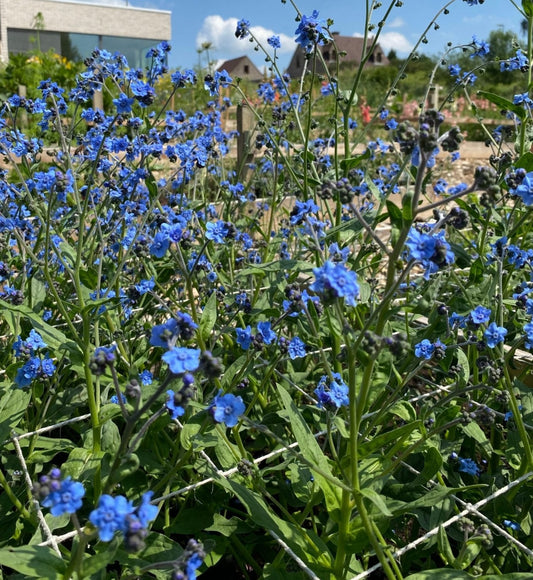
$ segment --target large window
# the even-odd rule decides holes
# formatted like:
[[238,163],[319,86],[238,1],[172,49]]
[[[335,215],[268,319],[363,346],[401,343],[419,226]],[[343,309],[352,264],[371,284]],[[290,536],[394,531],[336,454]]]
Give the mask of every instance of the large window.
[[125,56],[131,68],[141,68],[146,64],[145,55],[150,48],[158,44],[159,40],[151,39],[144,39],[59,32],[16,29],[8,28],[8,45],[10,53],[27,52],[31,50],[37,50],[46,51],[52,49],[69,60],[80,61],[89,56],[95,48],[105,49],[112,53],[119,52]]

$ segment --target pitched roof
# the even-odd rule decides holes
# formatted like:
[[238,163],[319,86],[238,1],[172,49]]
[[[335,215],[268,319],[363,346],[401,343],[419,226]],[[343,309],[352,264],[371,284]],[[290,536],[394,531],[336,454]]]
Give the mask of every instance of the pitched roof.
[[[228,60],[224,61],[216,70],[219,71],[226,70],[230,75],[236,71],[238,71],[239,74],[247,76],[252,79],[262,79],[263,75],[261,72],[251,60],[248,56],[241,56]],[[249,72],[244,74],[243,70],[244,66],[249,66]]]

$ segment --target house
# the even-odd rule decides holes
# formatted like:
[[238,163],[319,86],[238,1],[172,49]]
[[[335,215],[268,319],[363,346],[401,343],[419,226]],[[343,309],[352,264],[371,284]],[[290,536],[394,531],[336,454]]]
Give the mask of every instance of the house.
[[226,70],[229,75],[233,78],[237,77],[249,80],[253,82],[261,82],[265,76],[246,55],[223,62],[216,70],[219,71]]
[[[336,57],[337,53],[346,53],[345,56],[340,56],[340,65],[357,67],[360,63],[364,52],[364,38],[352,36],[343,36],[336,32],[333,32],[333,42],[318,47],[326,63],[331,67],[335,65]],[[294,53],[286,72],[293,78],[300,77],[304,69],[306,56],[304,51],[299,44]],[[373,52],[367,62],[367,66],[383,66],[389,64],[388,60],[378,42]],[[314,66],[317,73],[320,74],[324,73],[323,65],[317,60]],[[372,44],[373,38],[367,38],[367,48],[369,49]]]
[[126,56],[130,67],[143,67],[146,51],[163,40],[171,40],[171,11],[137,8],[129,6],[129,0],[87,0],[83,1],[71,0],[0,0],[0,60],[6,61],[10,53],[26,52],[33,49],[44,51],[51,49],[71,60],[82,60],[89,56],[96,47],[107,50],[113,53],[117,51]]

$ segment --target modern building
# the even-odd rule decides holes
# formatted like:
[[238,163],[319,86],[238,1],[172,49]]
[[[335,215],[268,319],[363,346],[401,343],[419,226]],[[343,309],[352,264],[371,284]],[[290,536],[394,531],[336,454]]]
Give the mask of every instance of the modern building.
[[126,56],[130,67],[142,67],[148,49],[163,40],[169,41],[171,37],[171,11],[131,7],[128,0],[0,0],[0,60],[6,61],[10,53],[19,53],[37,49],[43,51],[52,49],[59,54],[73,60],[82,60],[90,55],[96,47],[107,50],[113,53],[117,51]]
[[[336,32],[333,32],[333,42],[318,47],[325,61],[330,66],[334,66],[338,53],[341,65],[346,67],[351,66],[355,67],[359,65],[363,57],[365,48],[363,37],[343,36]],[[286,72],[293,78],[298,78],[302,74],[305,64],[306,54],[299,44],[294,53]],[[367,62],[367,66],[381,66],[389,64],[389,61],[378,43],[374,49]],[[320,61],[316,61],[314,70],[319,74],[323,74],[324,70]],[[373,39],[368,37],[366,46],[368,50],[372,46]],[[311,70],[310,65],[307,70]]]

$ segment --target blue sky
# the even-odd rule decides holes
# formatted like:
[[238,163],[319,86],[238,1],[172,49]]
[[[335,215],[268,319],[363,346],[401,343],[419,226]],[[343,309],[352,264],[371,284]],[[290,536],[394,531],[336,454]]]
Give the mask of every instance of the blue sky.
[[[243,18],[249,20],[257,35],[265,41],[268,36],[275,34],[281,36],[282,48],[279,54],[282,69],[286,66],[294,50],[295,12],[289,1],[285,4],[278,0],[129,0],[130,5],[163,9],[172,11],[172,53],[169,61],[170,67],[189,68],[198,63],[198,46],[204,41],[211,42],[214,48],[211,52],[212,60],[220,61],[247,54],[262,71],[265,65],[264,60],[248,41],[237,40],[234,35],[236,20]],[[428,32],[428,44],[423,46],[423,52],[434,55],[442,53],[448,41],[457,44],[469,44],[474,33],[481,39],[485,39],[490,31],[501,27],[520,33],[521,16],[511,0],[486,0],[482,5],[470,6],[462,0],[456,0],[449,5],[450,14],[439,16],[438,23],[441,28]],[[440,0],[403,0],[403,6],[394,8],[383,31],[381,43],[385,51],[394,48],[400,56],[406,56],[428,24],[445,2]],[[363,31],[365,0],[298,0],[296,4],[302,13],[310,15],[314,8],[320,11],[320,18],[331,18],[335,21],[332,29],[343,35],[361,35]],[[371,21],[377,23],[383,13],[382,8]],[[384,7],[388,7],[391,0],[381,0]]]

